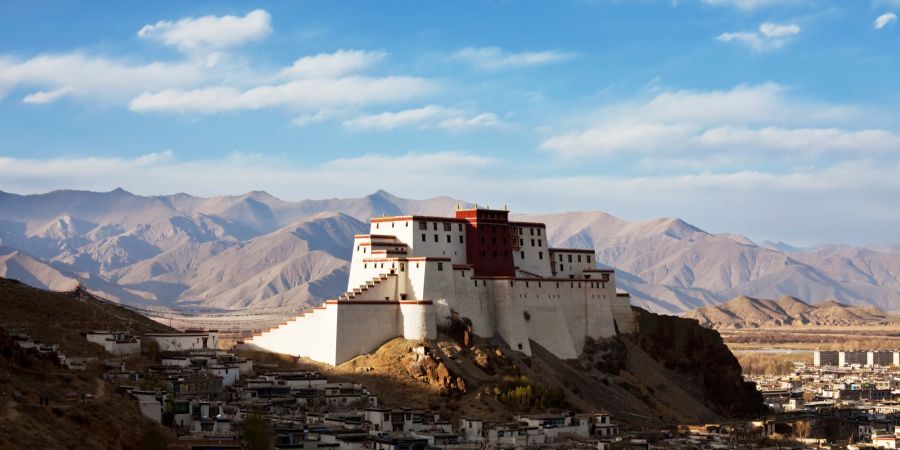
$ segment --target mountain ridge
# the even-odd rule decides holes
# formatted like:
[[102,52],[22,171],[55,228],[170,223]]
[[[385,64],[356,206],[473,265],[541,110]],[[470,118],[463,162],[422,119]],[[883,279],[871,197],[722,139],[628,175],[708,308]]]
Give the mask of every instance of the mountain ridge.
[[[381,190],[364,197],[285,201],[263,191],[216,197],[197,197],[183,193],[155,196],[138,196],[120,188],[107,192],[64,190],[25,195],[0,191],[0,245],[17,250],[16,258],[0,259],[0,271],[15,272],[39,286],[81,281],[111,299],[142,306],[243,308],[315,304],[344,292],[352,234],[366,232],[369,218],[393,214],[448,215],[458,206],[471,204],[447,196],[421,200],[405,199]],[[546,222],[551,246],[594,248],[600,266],[616,268],[620,287],[632,293],[633,303],[656,312],[676,314],[724,302],[739,295],[768,298],[790,295],[800,298],[833,298],[848,304],[871,305],[889,311],[900,311],[900,245],[874,248],[832,245],[799,249],[783,243],[756,242],[740,234],[710,233],[677,217],[628,221],[600,211],[574,211],[552,214],[514,214],[512,219]],[[238,272],[235,261],[255,261],[256,272]],[[217,286],[225,278],[236,283],[230,290]],[[233,272],[211,270],[215,266],[233,268]],[[277,245],[291,250],[279,253]]]
[[810,304],[791,296],[784,296],[776,300],[757,298],[745,296],[739,296],[723,304],[698,308],[683,315],[682,317],[696,320],[703,326],[716,329],[737,329],[791,326],[843,326],[900,323],[900,316],[888,314],[874,306],[857,307],[844,304],[832,299]]

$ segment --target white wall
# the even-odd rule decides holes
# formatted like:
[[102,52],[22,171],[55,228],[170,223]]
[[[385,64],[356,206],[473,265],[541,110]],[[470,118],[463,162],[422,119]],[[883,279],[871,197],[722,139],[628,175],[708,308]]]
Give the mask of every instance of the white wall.
[[547,242],[547,234],[544,226],[540,226],[517,224],[514,221],[510,226],[518,230],[516,236],[519,242],[519,249],[513,249],[513,261],[515,266],[519,269],[541,277],[551,277],[550,264],[550,255]]

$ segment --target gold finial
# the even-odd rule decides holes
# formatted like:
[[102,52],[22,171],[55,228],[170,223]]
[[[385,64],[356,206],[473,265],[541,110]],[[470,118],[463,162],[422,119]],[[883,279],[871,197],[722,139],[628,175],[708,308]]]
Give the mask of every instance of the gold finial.
[[460,205],[458,202],[456,205],[456,210],[460,210]]
[[478,209],[478,204],[476,201],[474,204],[474,208],[477,209]]
[[505,211],[509,211],[508,206],[506,205],[504,205],[504,209]]

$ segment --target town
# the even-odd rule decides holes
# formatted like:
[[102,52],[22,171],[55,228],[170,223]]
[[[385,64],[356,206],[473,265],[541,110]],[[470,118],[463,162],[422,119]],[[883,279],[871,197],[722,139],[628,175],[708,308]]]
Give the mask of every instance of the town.
[[841,448],[900,448],[900,394],[900,370],[897,365],[900,352],[884,350],[815,350],[813,364],[795,363],[792,372],[782,375],[759,375],[749,378],[756,383],[770,409],[776,413],[776,430],[790,427],[800,441],[810,445],[826,447],[835,443]]
[[[246,449],[248,428],[265,422],[271,444],[277,449],[410,449],[448,448],[457,449],[546,447],[606,449],[626,445],[646,448],[646,440],[623,441],[618,425],[607,413],[578,414],[566,412],[523,415],[508,423],[487,423],[476,417],[461,417],[454,424],[436,412],[381,404],[378,397],[361,384],[332,382],[320,373],[305,371],[286,371],[239,356],[234,350],[220,350],[218,331],[191,330],[181,333],[150,333],[136,337],[121,331],[84,331],[85,339],[102,347],[111,357],[103,360],[66,355],[54,344],[36,342],[23,332],[11,335],[19,347],[58,358],[59,363],[74,371],[85,371],[91,364],[102,367],[102,379],[115,386],[116,391],[131,398],[145,417],[171,430],[177,437],[178,448],[201,449]],[[136,355],[152,358],[152,363],[141,368],[129,367],[126,361]],[[93,401],[90,394],[70,393],[74,401]]]

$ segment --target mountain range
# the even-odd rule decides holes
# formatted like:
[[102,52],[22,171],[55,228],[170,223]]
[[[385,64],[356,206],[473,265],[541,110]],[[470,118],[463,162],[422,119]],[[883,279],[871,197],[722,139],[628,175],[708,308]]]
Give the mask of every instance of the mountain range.
[[785,296],[777,300],[761,299],[744,296],[739,296],[732,300],[719,305],[699,308],[687,313],[682,317],[696,319],[702,326],[718,329],[734,329],[768,327],[775,327],[789,325],[807,325],[846,326],[883,323],[900,323],[900,317],[888,314],[874,306],[859,307],[846,305],[832,300],[813,304],[809,304],[791,296]]
[[[300,308],[343,293],[346,286],[353,235],[366,232],[371,217],[402,214],[449,215],[458,204],[470,204],[447,196],[424,200],[403,199],[382,191],[360,198],[288,201],[257,191],[238,196],[202,198],[189,195],[141,196],[119,189],[108,192],[60,191],[27,196],[0,191],[0,277],[14,278],[43,289],[66,290],[80,282],[98,295],[132,305],[189,308],[241,309],[254,308]],[[617,269],[619,287],[630,292],[636,304],[657,312],[677,314],[726,301],[740,295],[767,298],[789,295],[805,299],[833,299],[850,305],[870,305],[890,311],[900,310],[900,247],[870,248],[847,246],[822,246],[803,250],[783,243],[755,242],[741,235],[710,233],[676,218],[629,222],[599,211],[535,215],[513,215],[514,219],[547,222],[550,245],[595,249],[599,264]]]

